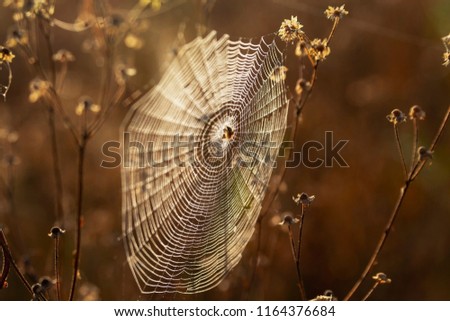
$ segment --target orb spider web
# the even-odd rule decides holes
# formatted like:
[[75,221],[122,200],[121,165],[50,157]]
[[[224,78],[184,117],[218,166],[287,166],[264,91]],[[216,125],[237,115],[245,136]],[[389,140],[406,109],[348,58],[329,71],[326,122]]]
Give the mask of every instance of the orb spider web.
[[282,69],[284,58],[274,39],[243,40],[233,41],[226,35],[220,37],[213,31],[204,38],[199,37],[181,48],[158,84],[134,103],[123,125],[123,134],[128,136],[129,148],[125,148],[122,169],[123,211],[122,229],[128,264],[142,293],[177,293],[192,294],[209,290],[219,284],[223,279],[239,262],[243,251],[252,236],[278,152],[286,129],[288,102]]

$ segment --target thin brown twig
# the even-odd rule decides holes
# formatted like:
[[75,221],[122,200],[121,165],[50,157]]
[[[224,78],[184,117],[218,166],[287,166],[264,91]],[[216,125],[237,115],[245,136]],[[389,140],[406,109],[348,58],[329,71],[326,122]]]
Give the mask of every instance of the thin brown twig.
[[16,272],[19,277],[19,278],[25,287],[32,295],[34,294],[30,284],[29,283],[26,279],[25,277],[18,267],[13,258],[9,249],[5,234],[4,233],[2,228],[0,228],[0,244],[3,250],[4,257],[10,264]]
[[48,108],[49,126],[50,130],[51,150],[53,166],[54,177],[55,183],[55,197],[56,201],[55,203],[56,219],[63,228],[64,226],[63,199],[63,193],[62,174],[59,157],[56,126],[55,119],[55,115],[53,107],[49,106]]
[[[344,301],[349,300],[354,294],[361,284],[365,279],[370,271],[373,267],[392,229],[394,223],[397,217],[410,185],[420,172],[425,164],[425,161],[419,161],[413,168],[404,184],[400,190],[400,193],[395,205],[382,234],[366,266],[359,278],[344,298]],[[435,148],[444,130],[450,116],[450,107],[449,107],[433,140],[430,146],[430,151],[434,151]]]
[[[291,250],[294,262],[295,262],[296,266],[295,270],[296,270],[297,277],[298,281],[298,288],[299,286],[301,300],[306,300],[306,296],[302,279],[301,271],[298,267],[297,257],[298,253],[296,250],[295,243],[291,226],[291,224],[288,224],[289,239],[290,241]],[[298,247],[298,252],[300,249],[300,247]]]
[[379,284],[379,282],[375,282],[372,287],[371,287],[367,293],[362,299],[362,301],[366,301],[377,287]]
[[411,160],[409,176],[411,174],[413,170],[416,163],[416,159],[418,144],[418,138],[419,136],[418,129],[419,131],[418,126],[417,119],[415,118],[413,118],[413,143]]
[[408,173],[405,160],[403,151],[399,136],[397,124],[395,123],[394,122],[393,129],[394,127],[394,132],[397,148],[401,159],[403,170],[404,179],[406,180],[408,177]]
[[60,301],[61,299],[61,287],[59,259],[59,246],[60,242],[59,237],[58,235],[56,238],[55,236],[54,253],[54,264],[56,284],[57,300]]
[[69,301],[72,301],[74,298],[78,276],[80,259],[81,241],[82,216],[83,194],[83,185],[84,162],[84,158],[86,148],[87,138],[86,134],[84,134],[78,147],[78,171],[77,175],[78,179],[77,198],[77,208],[76,241],[76,245],[74,254],[73,269],[72,281],[71,286],[69,297]]
[[305,207],[302,203],[301,208],[301,212],[299,226],[297,247],[298,247],[296,258],[295,260],[296,264],[296,269],[298,270],[297,274],[299,277],[299,283],[301,298],[302,300],[306,300],[307,296],[306,297],[306,292],[304,284],[303,277],[301,270],[300,261],[301,263],[301,252],[302,238],[304,222],[305,212]]

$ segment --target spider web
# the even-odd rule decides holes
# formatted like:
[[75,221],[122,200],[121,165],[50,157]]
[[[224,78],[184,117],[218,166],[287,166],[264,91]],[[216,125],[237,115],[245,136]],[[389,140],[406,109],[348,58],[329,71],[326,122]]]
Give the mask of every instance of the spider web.
[[272,170],[286,129],[287,111],[287,97],[283,79],[277,74],[285,59],[274,41],[268,42],[262,38],[256,43],[230,40],[227,34],[218,39],[214,31],[204,38],[197,38],[182,48],[168,68],[160,83],[136,102],[124,123],[123,130],[129,143],[124,149],[124,163],[122,169],[123,203],[123,235],[128,261],[135,279],[142,293],[198,293],[215,287],[239,261],[246,245],[252,236]]

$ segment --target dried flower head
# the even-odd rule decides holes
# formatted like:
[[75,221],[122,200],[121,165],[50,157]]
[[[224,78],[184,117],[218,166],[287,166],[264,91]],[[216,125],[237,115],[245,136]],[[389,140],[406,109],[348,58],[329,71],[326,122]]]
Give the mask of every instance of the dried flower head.
[[27,45],[28,43],[28,35],[27,31],[26,31],[15,26],[10,29],[9,29],[6,42],[5,45],[11,48],[15,47],[18,45]]
[[278,34],[282,41],[288,42],[292,42],[296,40],[302,39],[302,37],[304,33],[302,30],[303,25],[300,24],[296,16],[291,16],[291,19],[285,19],[282,23],[279,29]]
[[296,84],[295,89],[296,94],[300,96],[303,92],[304,91],[308,91],[311,89],[311,85],[309,81],[307,81],[303,78],[302,78],[298,80]]
[[331,50],[329,46],[328,45],[328,40],[326,39],[317,39],[317,38],[310,42],[309,55],[312,57],[317,61],[321,61],[325,60],[328,55],[330,54]]
[[46,19],[50,19],[51,17],[54,13],[55,8],[54,3],[54,1],[42,0],[26,0],[23,5],[21,9],[27,17],[31,18],[35,18],[36,16],[40,16],[45,18]]
[[345,10],[345,5],[341,5],[343,6],[337,7],[328,6],[328,7],[324,12],[327,18],[333,21],[341,19],[346,15],[348,14],[348,11]]
[[124,42],[127,47],[133,49],[141,49],[144,43],[144,41],[140,37],[135,34],[130,32],[131,33],[128,33],[124,39]]
[[52,58],[54,61],[64,63],[71,62],[75,61],[75,56],[69,51],[65,49],[59,49],[52,57]]
[[389,279],[385,273],[380,272],[373,276],[372,275],[372,279],[373,279],[377,282],[381,284],[387,284],[391,283],[391,279]]
[[443,65],[446,67],[450,65],[450,52],[448,51],[444,53],[443,56]]
[[419,158],[420,161],[425,161],[429,160],[431,161],[433,157],[433,153],[435,152],[429,150],[423,146],[420,146],[417,151]]
[[289,215],[285,215],[282,221],[277,224],[280,225],[290,225],[295,224],[299,222],[299,219],[297,218],[295,218],[288,214]]
[[393,109],[390,114],[386,116],[387,120],[395,125],[406,121],[406,117],[404,113],[398,109]]
[[115,68],[115,78],[117,83],[122,86],[125,85],[126,81],[131,77],[135,76],[137,74],[137,70],[135,68],[129,67],[126,66],[122,64],[118,64]]
[[46,291],[52,287],[55,283],[50,277],[46,276],[45,276],[41,278],[40,277],[39,282],[41,286],[43,291]]
[[420,120],[424,120],[426,116],[426,114],[420,106],[416,105],[415,105],[411,107],[409,113],[409,117],[411,120],[416,119]]
[[297,43],[295,50],[295,55],[298,57],[302,57],[307,56],[307,45],[305,41],[303,40],[299,40]]
[[80,98],[75,110],[76,115],[80,116],[84,114],[85,112],[89,111],[95,113],[96,113],[100,112],[101,108],[98,104],[94,104],[92,98],[91,98],[87,96],[84,96]]
[[284,66],[279,66],[275,68],[274,69],[270,77],[271,80],[277,82],[284,81],[286,78],[286,74],[288,70],[288,68]]
[[11,63],[15,56],[8,48],[1,46],[0,47],[0,65],[3,63]]
[[4,0],[3,2],[3,6],[5,7],[9,7],[15,10],[19,10],[23,8],[25,3],[25,0]]
[[65,230],[64,230],[57,226],[55,226],[51,228],[50,233],[48,233],[48,236],[52,238],[57,238],[61,236],[61,235],[65,233]]
[[50,87],[50,83],[39,78],[36,78],[30,82],[29,89],[30,89],[29,100],[32,104],[36,102],[47,94]]
[[309,207],[315,199],[315,196],[313,195],[309,196],[309,195],[303,192],[301,194],[297,194],[297,195],[295,198],[293,195],[293,199],[294,201],[297,205],[301,205],[300,204],[305,207]]
[[147,6],[151,5],[152,10],[155,11],[159,11],[161,7],[161,0],[140,0],[139,3],[139,5],[143,7],[147,7]]
[[337,299],[334,295],[333,291],[331,290],[327,290],[321,295],[316,296],[314,299],[310,300],[312,301],[337,301]]
[[33,294],[37,295],[43,292],[44,290],[41,284],[40,283],[36,283],[31,286],[31,291],[32,289]]
[[442,38],[443,43],[445,47],[447,50],[447,52],[450,48],[450,34],[448,34],[448,35]]

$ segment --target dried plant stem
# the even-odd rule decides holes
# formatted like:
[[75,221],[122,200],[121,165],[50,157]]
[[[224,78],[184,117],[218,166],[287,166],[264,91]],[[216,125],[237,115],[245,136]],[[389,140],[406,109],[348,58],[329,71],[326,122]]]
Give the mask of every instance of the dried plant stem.
[[[354,294],[361,284],[365,279],[377,260],[378,256],[384,245],[391,231],[396,218],[397,217],[410,185],[420,172],[426,161],[418,161],[411,171],[400,191],[398,198],[382,234],[376,246],[374,251],[361,275],[343,300],[349,300]],[[430,147],[430,151],[434,151],[435,148],[444,130],[450,116],[450,107],[449,107]]]
[[76,233],[76,244],[74,256],[72,282],[69,297],[69,301],[72,301],[74,298],[78,276],[80,258],[81,242],[82,215],[83,193],[83,178],[84,168],[85,152],[86,148],[87,138],[86,133],[82,138],[79,146],[78,147],[78,173],[77,177],[78,181],[77,200],[77,210]]
[[[27,290],[33,295],[33,292],[31,286],[23,274],[18,267],[13,258],[9,249],[5,234],[4,233],[2,228],[0,228],[0,245],[3,251],[5,261],[9,263],[13,268],[16,272],[19,277],[19,278]],[[3,285],[3,283],[6,278],[7,274],[6,274],[4,279],[1,280]],[[3,278],[3,274],[2,273],[2,278]]]
[[413,118],[413,144],[412,151],[410,171],[409,173],[410,175],[413,171],[414,167],[416,163],[416,159],[418,144],[418,139],[419,135],[418,130],[418,126],[417,119],[415,118]]
[[[450,106],[449,106],[441,124],[436,135],[433,140],[429,148],[429,151],[432,152],[434,151],[436,146],[438,142],[441,137],[445,127],[450,117]],[[421,160],[418,164],[415,169],[413,169],[411,174],[412,176],[412,180],[414,180],[420,172],[425,164],[426,162]]]
[[298,248],[296,258],[295,260],[296,264],[297,274],[299,277],[299,284],[300,292],[302,300],[306,300],[307,297],[303,279],[301,271],[301,264],[300,266],[301,258],[301,252],[302,238],[304,222],[305,212],[305,207],[302,203],[301,210],[301,212],[299,228],[298,235],[298,244],[297,242]]
[[59,259],[59,247],[60,243],[59,236],[57,236],[56,238],[55,236],[54,253],[54,264],[56,284],[57,300],[60,301],[61,299],[61,287]]
[[63,228],[64,226],[63,200],[63,194],[62,173],[59,158],[58,151],[57,134],[55,120],[55,113],[53,107],[48,107],[49,125],[50,129],[51,143],[52,158],[55,183],[55,197],[56,201],[55,203],[56,219]]
[[298,253],[296,250],[295,243],[291,226],[289,223],[288,227],[289,237],[292,255],[294,261],[296,265],[296,270],[298,281],[298,288],[299,286],[301,300],[306,300],[306,295],[303,283],[303,279],[301,274],[301,270],[299,269],[299,265],[297,260],[298,254],[300,251],[300,243],[298,246]]
[[408,173],[406,165],[403,151],[401,143],[399,137],[398,128],[396,124],[393,125],[395,138],[400,157],[402,162],[404,178],[407,179],[408,175]]
[[375,282],[374,284],[364,297],[363,296],[362,301],[366,301],[377,287],[379,284],[379,282]]

